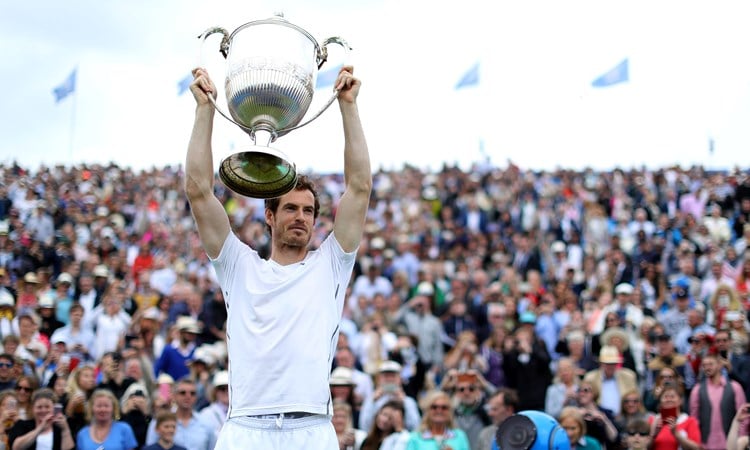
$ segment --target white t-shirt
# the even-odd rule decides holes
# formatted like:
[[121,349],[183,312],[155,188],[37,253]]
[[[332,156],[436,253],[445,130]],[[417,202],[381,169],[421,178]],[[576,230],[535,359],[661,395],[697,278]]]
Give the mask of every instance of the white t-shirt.
[[261,259],[256,251],[240,241],[233,233],[229,233],[220,254],[213,262],[224,296],[228,314],[227,331],[230,383],[230,398],[229,417],[270,414],[296,411],[332,415],[328,379],[338,336],[346,289],[353,268],[356,252],[345,253],[331,232],[318,249],[309,252],[304,260],[294,264],[283,266],[273,261]]

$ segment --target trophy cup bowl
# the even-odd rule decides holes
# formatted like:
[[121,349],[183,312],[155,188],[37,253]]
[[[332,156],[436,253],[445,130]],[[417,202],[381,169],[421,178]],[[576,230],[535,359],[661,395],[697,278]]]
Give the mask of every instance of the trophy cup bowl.
[[257,198],[271,198],[283,195],[295,187],[297,178],[296,166],[284,152],[271,146],[276,139],[311,122],[330,106],[338,95],[336,91],[324,107],[310,119],[301,124],[312,102],[318,70],[327,60],[327,44],[338,43],[348,52],[349,47],[342,39],[335,37],[327,39],[322,46],[306,31],[278,15],[268,19],[249,22],[239,27],[230,34],[221,27],[211,28],[199,36],[204,40],[213,33],[223,34],[220,50],[227,63],[225,85],[228,115],[214,103],[216,110],[249,134],[255,145],[249,150],[231,155],[221,161],[218,175],[228,188],[242,195]]

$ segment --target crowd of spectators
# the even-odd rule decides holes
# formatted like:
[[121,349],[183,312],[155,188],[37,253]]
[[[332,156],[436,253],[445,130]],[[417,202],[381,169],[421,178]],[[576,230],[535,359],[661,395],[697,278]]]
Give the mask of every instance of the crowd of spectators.
[[[598,171],[531,171],[509,164],[503,168],[481,163],[467,171],[448,166],[434,173],[412,167],[376,173],[366,226],[348,293],[331,375],[334,422],[342,450],[436,448],[488,450],[502,421],[519,410],[541,410],[558,419],[577,448],[745,449],[750,418],[750,322],[750,173],[739,169],[713,173],[700,167]],[[226,414],[229,394],[224,326],[227,312],[209,259],[202,250],[183,190],[183,171],[179,166],[136,171],[113,164],[26,168],[13,164],[0,167],[0,448],[23,450],[33,445],[57,449],[181,448],[211,450]],[[263,201],[239,196],[216,184],[238,237],[267,256],[269,252]],[[340,174],[315,175],[322,206],[312,244],[316,247],[330,231],[344,182]]]

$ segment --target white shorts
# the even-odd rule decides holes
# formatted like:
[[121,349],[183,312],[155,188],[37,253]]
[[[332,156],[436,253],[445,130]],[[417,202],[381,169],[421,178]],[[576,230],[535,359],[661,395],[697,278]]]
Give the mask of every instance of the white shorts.
[[338,440],[330,418],[325,415],[315,415],[299,418],[286,418],[280,415],[257,417],[236,417],[228,419],[223,426],[217,440],[215,450],[294,450],[298,449],[311,450],[338,450]]

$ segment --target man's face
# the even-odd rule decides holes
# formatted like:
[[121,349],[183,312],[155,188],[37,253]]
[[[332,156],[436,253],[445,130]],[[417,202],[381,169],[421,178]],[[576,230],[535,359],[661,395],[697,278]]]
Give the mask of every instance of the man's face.
[[281,197],[277,210],[273,212],[266,210],[266,222],[272,230],[272,237],[284,245],[291,247],[306,247],[310,241],[314,224],[314,195],[308,190],[294,190]]
[[463,383],[459,382],[456,386],[456,393],[461,404],[471,405],[476,403],[479,399],[481,395],[481,391],[472,383]]
[[604,373],[606,377],[610,377],[614,376],[615,373],[617,368],[617,364],[603,363],[602,362],[601,366]]
[[13,370],[14,362],[5,358],[0,358],[0,380],[6,380],[10,379],[13,375],[12,368]]
[[197,400],[197,393],[196,386],[191,383],[181,383],[176,386],[175,394],[175,398],[178,408],[183,409],[191,409],[195,404]]
[[723,351],[728,351],[731,345],[731,341],[730,337],[727,333],[723,332],[718,332],[720,333],[716,333],[714,341],[718,350]]
[[502,422],[514,413],[511,409],[506,406],[504,402],[504,395],[497,395],[490,399],[488,403],[487,412],[488,415],[491,419],[494,424],[499,426]]
[[709,357],[708,358],[704,358],[701,364],[705,375],[708,378],[712,377],[717,374],[719,369],[719,363],[715,358]]

